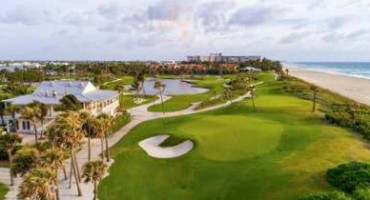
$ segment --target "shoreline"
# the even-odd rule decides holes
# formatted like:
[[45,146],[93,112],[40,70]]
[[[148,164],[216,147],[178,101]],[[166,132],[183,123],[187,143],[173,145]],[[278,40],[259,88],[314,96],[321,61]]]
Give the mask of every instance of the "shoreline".
[[309,69],[292,64],[288,63],[284,63],[283,66],[284,69],[289,69],[290,75],[329,90],[336,93],[349,98],[353,100],[370,106],[370,79],[362,78],[353,76],[349,76],[336,73],[317,71]]

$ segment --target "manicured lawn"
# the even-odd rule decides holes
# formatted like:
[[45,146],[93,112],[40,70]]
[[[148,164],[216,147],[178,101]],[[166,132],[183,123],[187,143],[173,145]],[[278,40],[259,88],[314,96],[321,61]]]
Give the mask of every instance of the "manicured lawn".
[[[111,150],[115,162],[110,169],[110,174],[99,186],[99,199],[104,200],[123,200],[127,199],[144,200],[175,200],[190,199],[194,200],[213,199],[237,200],[242,199],[293,200],[310,193],[333,190],[326,182],[325,173],[327,169],[351,161],[370,161],[370,153],[366,143],[355,134],[345,129],[329,125],[324,120],[322,115],[311,113],[311,102],[288,95],[282,92],[281,85],[271,80],[271,77],[265,77],[266,83],[257,87],[256,96],[257,112],[252,112],[251,101],[245,101],[226,108],[201,114],[149,121],[136,127]],[[142,149],[138,146],[138,142],[149,137],[162,134],[175,135],[178,141],[187,138],[195,141],[195,148],[188,154],[179,158],[167,160],[161,160],[148,157]]]
[[5,196],[9,190],[4,184],[0,183],[0,200],[4,200],[5,198]]
[[119,101],[120,99],[120,105],[122,105],[127,109],[138,106],[145,104],[150,103],[158,99],[158,97],[154,95],[149,95],[145,97],[145,98],[141,96],[140,98],[146,99],[145,100],[144,102],[140,104],[136,104],[134,101],[134,100],[136,97],[136,95],[121,95]]
[[[213,76],[214,77],[208,77],[203,80],[196,80],[197,84],[195,85],[198,87],[208,88],[210,91],[201,94],[187,95],[181,95],[173,96],[173,98],[169,100],[164,103],[164,109],[166,112],[170,112],[182,110],[187,108],[191,106],[192,104],[193,103],[200,102],[208,98],[210,98],[216,94],[222,94],[223,90],[223,86],[224,80]],[[160,104],[158,105],[150,106],[148,110],[154,112],[162,112],[162,108]]]

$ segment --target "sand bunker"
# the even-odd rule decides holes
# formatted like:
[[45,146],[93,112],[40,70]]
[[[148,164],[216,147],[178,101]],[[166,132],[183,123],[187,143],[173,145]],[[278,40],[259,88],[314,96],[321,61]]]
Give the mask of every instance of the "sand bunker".
[[150,156],[156,158],[164,158],[162,159],[174,158],[179,157],[186,154],[187,153],[194,147],[193,142],[189,140],[182,142],[182,143],[172,147],[164,147],[158,146],[162,143],[168,138],[171,137],[168,135],[159,135],[161,136],[157,136],[146,139],[140,142],[139,141],[139,146]]
[[144,103],[146,100],[142,98],[135,98],[134,100],[133,98],[134,103],[138,105]]

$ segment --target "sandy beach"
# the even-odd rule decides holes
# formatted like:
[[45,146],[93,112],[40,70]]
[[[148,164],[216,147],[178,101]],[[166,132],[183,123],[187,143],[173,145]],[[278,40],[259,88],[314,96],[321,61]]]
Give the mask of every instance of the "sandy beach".
[[353,77],[331,73],[329,73],[314,71],[299,67],[289,64],[284,64],[284,67],[289,69],[291,75],[311,83],[321,87],[332,91],[347,97],[364,104],[370,105],[370,80],[361,78]]

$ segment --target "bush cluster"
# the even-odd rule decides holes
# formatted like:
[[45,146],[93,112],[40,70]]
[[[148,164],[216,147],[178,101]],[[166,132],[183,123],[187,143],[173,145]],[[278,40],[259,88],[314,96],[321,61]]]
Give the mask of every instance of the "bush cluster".
[[352,162],[351,163],[339,165],[338,167],[331,169],[330,168],[327,172],[327,179],[330,184],[335,187],[345,192],[349,193],[353,193],[356,189],[370,186],[370,165],[366,163]]

